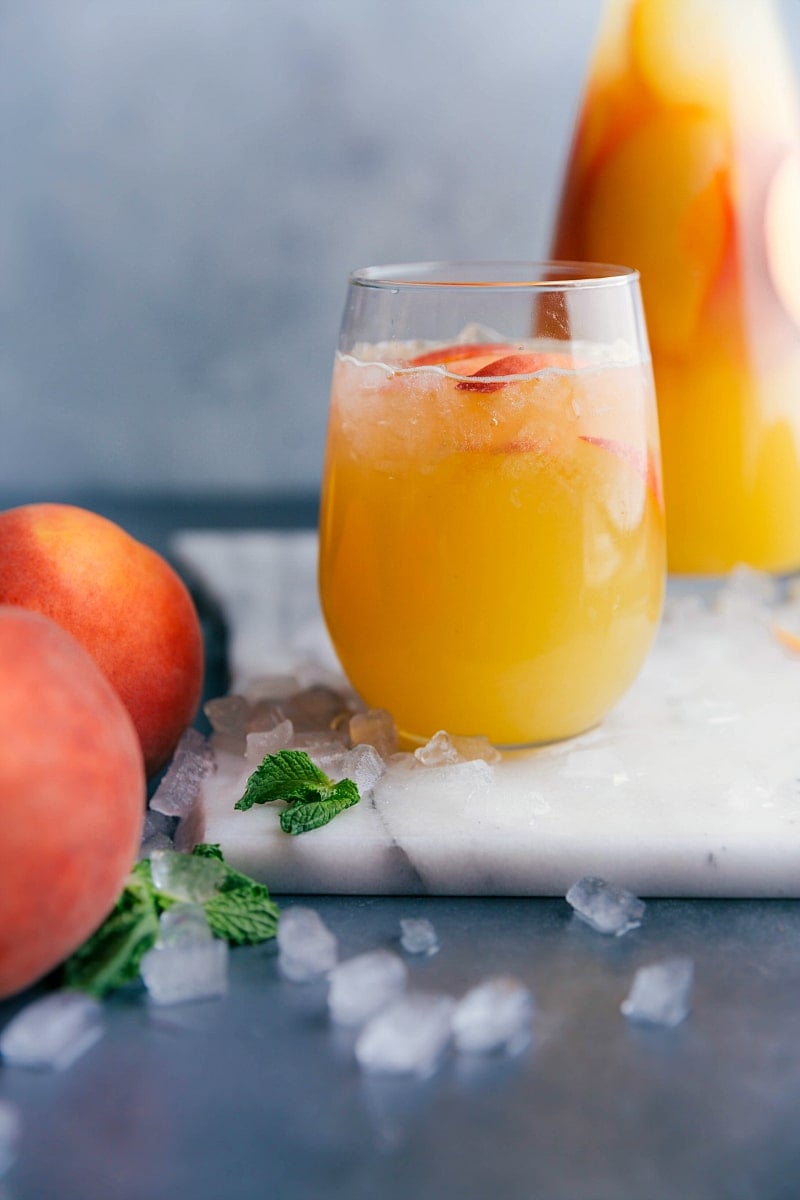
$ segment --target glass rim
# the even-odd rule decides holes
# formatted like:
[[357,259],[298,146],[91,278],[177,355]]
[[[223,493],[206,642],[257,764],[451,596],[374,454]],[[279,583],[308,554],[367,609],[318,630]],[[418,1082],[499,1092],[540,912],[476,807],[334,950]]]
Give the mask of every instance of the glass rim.
[[569,291],[630,284],[639,281],[639,270],[616,264],[554,259],[550,260],[434,260],[423,262],[392,264],[359,268],[349,273],[348,282],[354,286],[394,291],[436,288],[444,290],[475,289],[491,289],[495,291]]

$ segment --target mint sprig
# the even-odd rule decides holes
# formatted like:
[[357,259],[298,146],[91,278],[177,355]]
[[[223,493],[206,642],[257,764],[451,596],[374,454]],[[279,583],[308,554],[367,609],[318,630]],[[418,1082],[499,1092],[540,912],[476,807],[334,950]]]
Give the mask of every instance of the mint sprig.
[[288,834],[297,835],[325,825],[341,812],[358,802],[360,797],[356,784],[351,780],[345,779],[335,782],[313,762],[305,751],[283,750],[265,758],[248,778],[244,793],[235,806],[236,810],[247,811],[256,804],[284,801],[287,805],[280,817],[281,828]]
[[[142,957],[158,940],[160,914],[180,900],[155,886],[152,879],[149,859],[142,859],[133,869],[113,910],[96,932],[65,962],[65,985],[100,998],[138,978]],[[274,936],[277,930],[278,909],[265,886],[236,871],[225,862],[219,846],[199,843],[193,850],[194,855],[219,859],[225,865],[225,875],[217,892],[202,905],[214,936],[235,945],[257,944]]]

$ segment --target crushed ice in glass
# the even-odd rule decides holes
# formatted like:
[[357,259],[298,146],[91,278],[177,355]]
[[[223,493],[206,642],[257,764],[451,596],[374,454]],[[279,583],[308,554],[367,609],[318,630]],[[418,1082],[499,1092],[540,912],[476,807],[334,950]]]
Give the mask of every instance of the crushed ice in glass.
[[416,993],[408,993],[393,1001],[369,1021],[359,1035],[355,1047],[356,1058],[363,1071],[399,1074],[412,1074],[422,1077],[429,1075],[435,1070],[450,1039],[450,1022],[454,1004],[451,998],[443,995]]
[[0,1054],[7,1064],[37,1069],[63,1070],[70,1066],[100,1038],[104,1031],[102,1006],[100,1002],[77,991],[61,990],[29,1003],[8,1023],[0,1035]]
[[596,877],[584,877],[573,884],[565,897],[575,911],[576,915],[597,931],[604,934],[620,936],[640,925],[645,911],[646,904],[631,892]]
[[655,963],[637,970],[629,993],[621,1006],[621,1011],[629,1020],[672,1028],[680,1024],[689,1014],[694,974],[694,966],[691,958],[679,956]]
[[414,751],[416,759],[428,767],[442,767],[472,761],[482,761],[490,764],[500,761],[501,755],[484,736],[454,736],[442,730],[435,733],[426,745]]
[[155,887],[179,900],[190,903],[201,904],[210,899],[216,894],[226,875],[225,867],[220,860],[165,849],[153,851],[150,859],[151,875]]
[[530,991],[519,980],[506,976],[490,977],[471,989],[456,1006],[452,1020],[453,1037],[459,1050],[468,1053],[490,1053],[504,1050],[509,1053],[515,1053],[529,1042],[534,1005]]
[[228,943],[218,938],[201,939],[158,944],[144,955],[140,967],[141,975],[151,1001],[157,1004],[174,1004],[222,996],[227,990]]
[[400,918],[401,936],[401,945],[408,954],[431,956],[439,950],[438,938],[433,924],[426,918]]
[[283,975],[293,982],[307,982],[324,976],[336,965],[338,954],[337,939],[314,909],[298,905],[282,910],[279,919],[277,935],[280,968]]
[[213,757],[211,747],[205,738],[198,730],[190,728],[184,732],[178,744],[171,763],[159,784],[150,802],[150,808],[165,815],[183,818],[187,817],[199,794],[204,779],[213,768]]
[[364,953],[340,963],[331,970],[328,1003],[331,1018],[337,1023],[349,1026],[358,1026],[382,1009],[405,989],[408,970],[400,957],[384,949]]
[[371,709],[365,712],[357,712],[349,720],[349,734],[352,745],[366,744],[375,748],[382,758],[387,759],[398,750],[398,733],[394,719],[390,713],[382,709]]
[[22,1122],[20,1113],[17,1107],[10,1102],[0,1099],[0,1178],[7,1173],[16,1160],[22,1131]]

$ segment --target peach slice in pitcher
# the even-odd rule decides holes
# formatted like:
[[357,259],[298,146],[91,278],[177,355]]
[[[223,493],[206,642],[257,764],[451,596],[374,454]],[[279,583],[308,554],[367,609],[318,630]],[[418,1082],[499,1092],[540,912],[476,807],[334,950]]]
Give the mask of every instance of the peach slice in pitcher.
[[767,255],[770,274],[775,290],[788,314],[800,329],[800,153],[794,149],[782,159],[772,179],[766,203],[764,220]]

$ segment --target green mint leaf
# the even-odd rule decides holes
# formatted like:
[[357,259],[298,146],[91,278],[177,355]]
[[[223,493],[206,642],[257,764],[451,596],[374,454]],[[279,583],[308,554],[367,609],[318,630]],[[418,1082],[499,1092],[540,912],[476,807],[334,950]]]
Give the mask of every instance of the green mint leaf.
[[306,752],[294,750],[283,750],[271,755],[267,755],[262,762],[248,778],[244,794],[234,806],[239,810],[248,810],[255,804],[261,804],[281,800],[289,802],[307,798],[309,794],[324,795],[334,786],[333,781],[314,764]]
[[101,999],[111,991],[137,979],[142,956],[155,944],[159,930],[159,910],[153,887],[149,880],[149,863],[145,861],[136,867],[130,876],[112,912],[99,928],[65,963],[65,985]]
[[[66,986],[102,998],[113,990],[138,979],[142,957],[158,940],[160,914],[177,902],[176,898],[155,888],[148,859],[142,859],[135,865],[112,912],[95,932],[66,962],[64,968]],[[278,909],[265,886],[226,864],[219,846],[201,843],[193,849],[193,855],[221,861],[226,869],[218,892],[202,905],[214,935],[235,945],[255,944],[273,937],[277,931]]]
[[194,855],[202,857],[213,858],[220,860],[224,862],[224,858],[219,844],[197,843],[190,852]]
[[302,801],[297,801],[281,813],[280,822],[282,830],[288,834],[297,835],[318,828],[328,823],[341,812],[358,802],[360,798],[356,785],[350,779],[344,779],[332,787],[326,795]]
[[222,891],[203,906],[210,926],[214,935],[234,945],[251,945],[259,943],[275,936],[278,922],[278,907],[268,896],[264,897],[252,888],[239,887],[228,891]]

